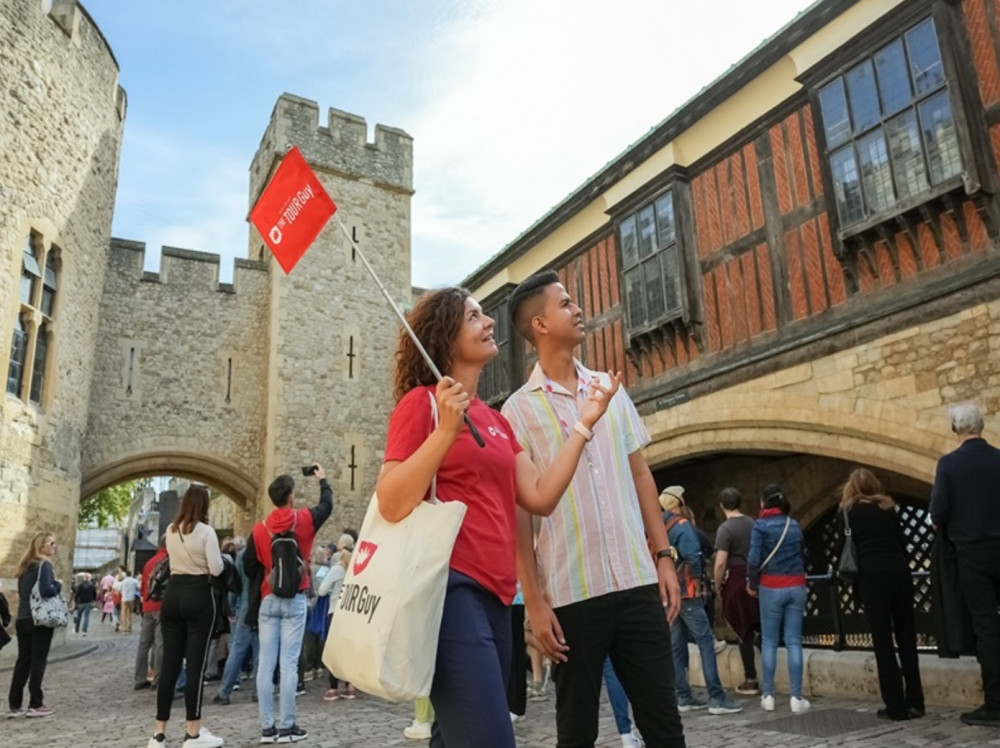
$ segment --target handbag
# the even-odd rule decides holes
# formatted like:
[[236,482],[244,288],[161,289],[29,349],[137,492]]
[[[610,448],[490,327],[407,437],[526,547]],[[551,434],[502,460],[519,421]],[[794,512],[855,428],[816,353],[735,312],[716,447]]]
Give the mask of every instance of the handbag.
[[324,638],[327,631],[327,623],[330,606],[330,595],[325,595],[316,598],[313,608],[308,613],[306,625],[306,630],[313,634],[319,638]]
[[845,530],[844,528],[845,541],[838,565],[838,575],[840,578],[850,582],[856,581],[860,573],[856,546],[853,540],[846,507],[843,511]]
[[[465,503],[436,500],[436,476],[431,485],[431,499],[423,501],[406,517],[392,524],[381,517],[376,494],[370,501],[338,600],[331,600],[332,620],[322,659],[332,674],[365,692],[394,702],[406,702],[429,696],[434,673],[437,647],[452,550],[466,511]],[[433,418],[437,425],[436,401],[430,392]]]
[[[51,597],[43,597],[40,592],[39,585],[42,565],[38,566],[38,577],[30,592],[29,604],[33,622],[37,626],[52,628],[62,627],[68,625],[68,614],[67,605],[59,593]],[[49,563],[43,560],[42,564]]]

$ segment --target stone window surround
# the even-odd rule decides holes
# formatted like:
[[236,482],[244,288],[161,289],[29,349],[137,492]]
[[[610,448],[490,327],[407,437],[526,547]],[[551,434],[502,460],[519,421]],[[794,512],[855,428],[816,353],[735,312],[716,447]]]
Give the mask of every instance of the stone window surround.
[[[24,240],[25,247],[31,246],[38,272],[30,271],[36,278],[32,284],[28,301],[19,299],[15,317],[20,319],[25,339],[20,363],[21,369],[18,380],[17,392],[10,391],[10,370],[15,361],[8,359],[8,380],[5,388],[8,396],[43,410],[51,395],[50,378],[55,340],[54,324],[58,309],[58,279],[61,269],[61,251],[47,236],[32,226]],[[42,310],[43,304],[48,307],[48,315]],[[22,259],[22,276],[26,265]],[[14,354],[13,340],[10,355]],[[37,344],[44,337],[42,345]]]

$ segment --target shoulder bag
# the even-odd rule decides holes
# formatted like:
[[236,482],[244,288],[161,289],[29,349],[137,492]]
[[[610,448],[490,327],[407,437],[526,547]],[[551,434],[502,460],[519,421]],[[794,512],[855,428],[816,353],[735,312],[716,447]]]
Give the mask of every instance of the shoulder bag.
[[[323,662],[335,676],[365,692],[394,702],[406,702],[429,696],[433,677],[451,553],[466,511],[466,504],[457,501],[441,502],[436,499],[436,476],[431,485],[431,499],[420,502],[406,518],[392,524],[381,517],[376,494],[370,501],[338,600],[331,600],[332,621],[323,654]],[[434,425],[439,421],[433,390],[430,395]]]
[[852,537],[852,533],[849,522],[847,508],[842,510],[844,521],[844,529],[845,541],[838,565],[838,576],[846,581],[853,582],[857,580],[860,572],[856,547]]
[[787,534],[790,524],[790,517],[786,517],[786,522],[778,541],[769,554],[762,563],[759,570],[763,570],[773,557],[782,544]]
[[49,564],[48,560],[39,563],[37,579],[31,590],[29,604],[33,622],[37,626],[52,628],[66,626],[68,622],[67,604],[59,593],[51,597],[42,597],[39,586],[42,568],[42,564]]

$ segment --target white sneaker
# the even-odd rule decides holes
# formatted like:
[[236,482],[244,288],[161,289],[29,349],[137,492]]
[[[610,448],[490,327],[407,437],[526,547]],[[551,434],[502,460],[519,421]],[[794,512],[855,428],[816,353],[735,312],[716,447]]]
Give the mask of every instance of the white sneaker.
[[639,737],[634,730],[629,733],[620,735],[623,748],[642,748],[643,744]]
[[403,734],[407,739],[426,740],[431,737],[431,723],[427,722],[421,722],[414,719],[410,726],[404,729]]
[[182,744],[182,748],[219,748],[224,745],[224,739],[214,735],[204,727],[201,727],[199,734],[196,738],[185,738]]
[[523,719],[523,716],[510,712],[509,714],[511,723],[513,724]]
[[790,706],[792,713],[803,713],[810,709],[811,705],[809,701],[805,699],[792,696],[790,700]]
[[761,707],[763,711],[773,712],[775,709],[775,701],[773,695],[765,695],[761,697]]
[[164,748],[166,745],[166,741],[157,741],[155,736],[150,738],[147,744],[147,748]]

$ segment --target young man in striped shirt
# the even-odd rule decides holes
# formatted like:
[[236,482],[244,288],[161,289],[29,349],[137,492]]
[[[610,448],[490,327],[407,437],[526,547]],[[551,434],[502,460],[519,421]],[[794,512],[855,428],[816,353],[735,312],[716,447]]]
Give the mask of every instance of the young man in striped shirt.
[[[523,448],[543,471],[572,431],[581,433],[589,441],[569,488],[550,517],[541,518],[536,548],[531,516],[518,509],[518,572],[534,637],[554,663],[553,676],[557,692],[558,748],[593,746],[598,736],[598,710],[604,659],[609,656],[632,704],[637,726],[647,745],[680,748],[686,745],[676,703],[669,626],[680,607],[680,590],[659,507],[656,485],[640,450],[650,439],[634,405],[622,388],[614,396],[605,416],[590,433],[579,421],[579,410],[595,377],[607,384],[608,376],[589,371],[572,354],[585,337],[582,312],[552,271],[534,275],[516,287],[510,302],[515,328],[537,348],[539,360],[527,382],[508,399],[502,409]],[[647,534],[655,555],[649,556]]]

